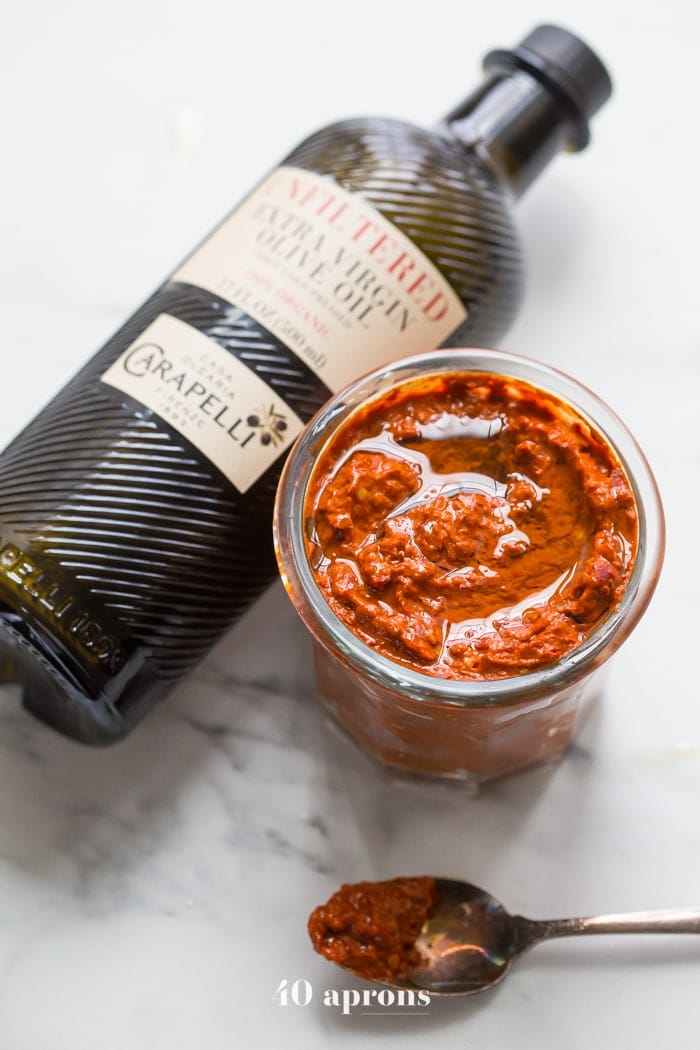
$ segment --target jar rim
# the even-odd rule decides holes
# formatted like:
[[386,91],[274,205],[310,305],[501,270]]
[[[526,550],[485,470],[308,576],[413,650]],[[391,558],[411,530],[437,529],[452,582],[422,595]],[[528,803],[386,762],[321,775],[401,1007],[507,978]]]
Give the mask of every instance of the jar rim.
[[[335,654],[340,653],[357,671],[395,692],[459,707],[508,704],[578,681],[608,659],[634,628],[649,603],[659,577],[664,552],[665,534],[663,512],[657,485],[644,454],[625,424],[599,396],[568,374],[529,357],[487,348],[447,348],[401,359],[370,372],[342,390],[315,415],[297,441],[284,468],[277,493],[274,520],[275,549],[283,582],[292,602],[317,642]],[[306,554],[303,512],[308,484],[320,452],[360,404],[377,398],[390,389],[415,379],[445,373],[482,372],[522,380],[569,404],[607,440],[623,467],[634,492],[639,533],[634,567],[621,600],[585,641],[551,665],[518,675],[495,679],[445,678],[407,667],[381,654],[357,637],[334,613],[318,585]]]

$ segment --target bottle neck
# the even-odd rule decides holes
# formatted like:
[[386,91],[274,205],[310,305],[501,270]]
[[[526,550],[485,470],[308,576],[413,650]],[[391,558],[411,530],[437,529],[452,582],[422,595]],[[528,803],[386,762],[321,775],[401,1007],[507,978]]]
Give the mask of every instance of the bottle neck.
[[468,149],[476,153],[505,180],[516,198],[524,192],[557,153],[563,149],[574,151],[584,146],[576,120],[565,100],[526,71],[516,70],[494,73],[472,94],[447,115],[440,127]]

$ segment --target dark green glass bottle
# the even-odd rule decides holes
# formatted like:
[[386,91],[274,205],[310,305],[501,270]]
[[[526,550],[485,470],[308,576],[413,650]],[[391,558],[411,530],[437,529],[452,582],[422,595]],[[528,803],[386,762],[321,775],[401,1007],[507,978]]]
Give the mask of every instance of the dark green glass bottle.
[[47,723],[84,742],[99,744],[119,739],[189,670],[275,576],[270,527],[274,492],[286,450],[302,425],[340,386],[386,360],[442,345],[487,345],[497,342],[517,312],[522,288],[520,247],[511,216],[511,204],[560,150],[580,150],[588,141],[588,120],[610,94],[610,80],[598,59],[579,39],[562,29],[537,28],[517,48],[487,55],[484,82],[433,131],[387,119],[350,119],[323,129],[300,144],[143,305],[0,456],[0,652],[4,677],[23,683],[25,705]]

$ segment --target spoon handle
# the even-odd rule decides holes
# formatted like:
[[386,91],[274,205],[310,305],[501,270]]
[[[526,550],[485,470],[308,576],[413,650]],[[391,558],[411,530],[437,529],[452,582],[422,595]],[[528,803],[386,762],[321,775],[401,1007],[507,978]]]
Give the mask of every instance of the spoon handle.
[[700,933],[700,908],[683,908],[676,909],[613,914],[596,916],[548,920],[532,920],[522,918],[519,947],[521,951],[537,942],[559,937],[594,934],[631,933]]

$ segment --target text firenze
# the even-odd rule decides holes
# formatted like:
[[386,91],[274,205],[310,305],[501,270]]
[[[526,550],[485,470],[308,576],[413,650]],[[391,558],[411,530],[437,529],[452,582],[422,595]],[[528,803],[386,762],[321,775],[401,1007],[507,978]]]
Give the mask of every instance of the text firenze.
[[158,379],[166,391],[177,391],[185,403],[191,404],[195,407],[215,425],[219,427],[235,442],[243,449],[255,436],[255,431],[247,427],[242,417],[236,415],[228,404],[224,404],[221,398],[209,391],[203,383],[191,376],[186,370],[178,369],[168,358],[163,348],[156,343],[146,342],[136,346],[126,355],[123,361],[124,370],[130,375],[140,378],[150,376]]
[[[287,207],[271,202],[262,202],[255,211],[255,219],[265,224],[256,237],[258,244],[301,269],[312,280],[326,284],[331,279],[334,298],[358,321],[366,322],[370,315],[382,314],[391,320],[402,333],[416,320],[416,312],[431,322],[441,321],[449,309],[448,301],[427,272],[421,256],[401,244],[380,228],[372,212],[363,210],[361,204],[341,199],[330,183],[327,189],[313,184],[304,185],[300,178],[285,173],[284,188]],[[324,225],[356,250],[330,245]],[[268,192],[279,194],[279,179],[270,184]]]

